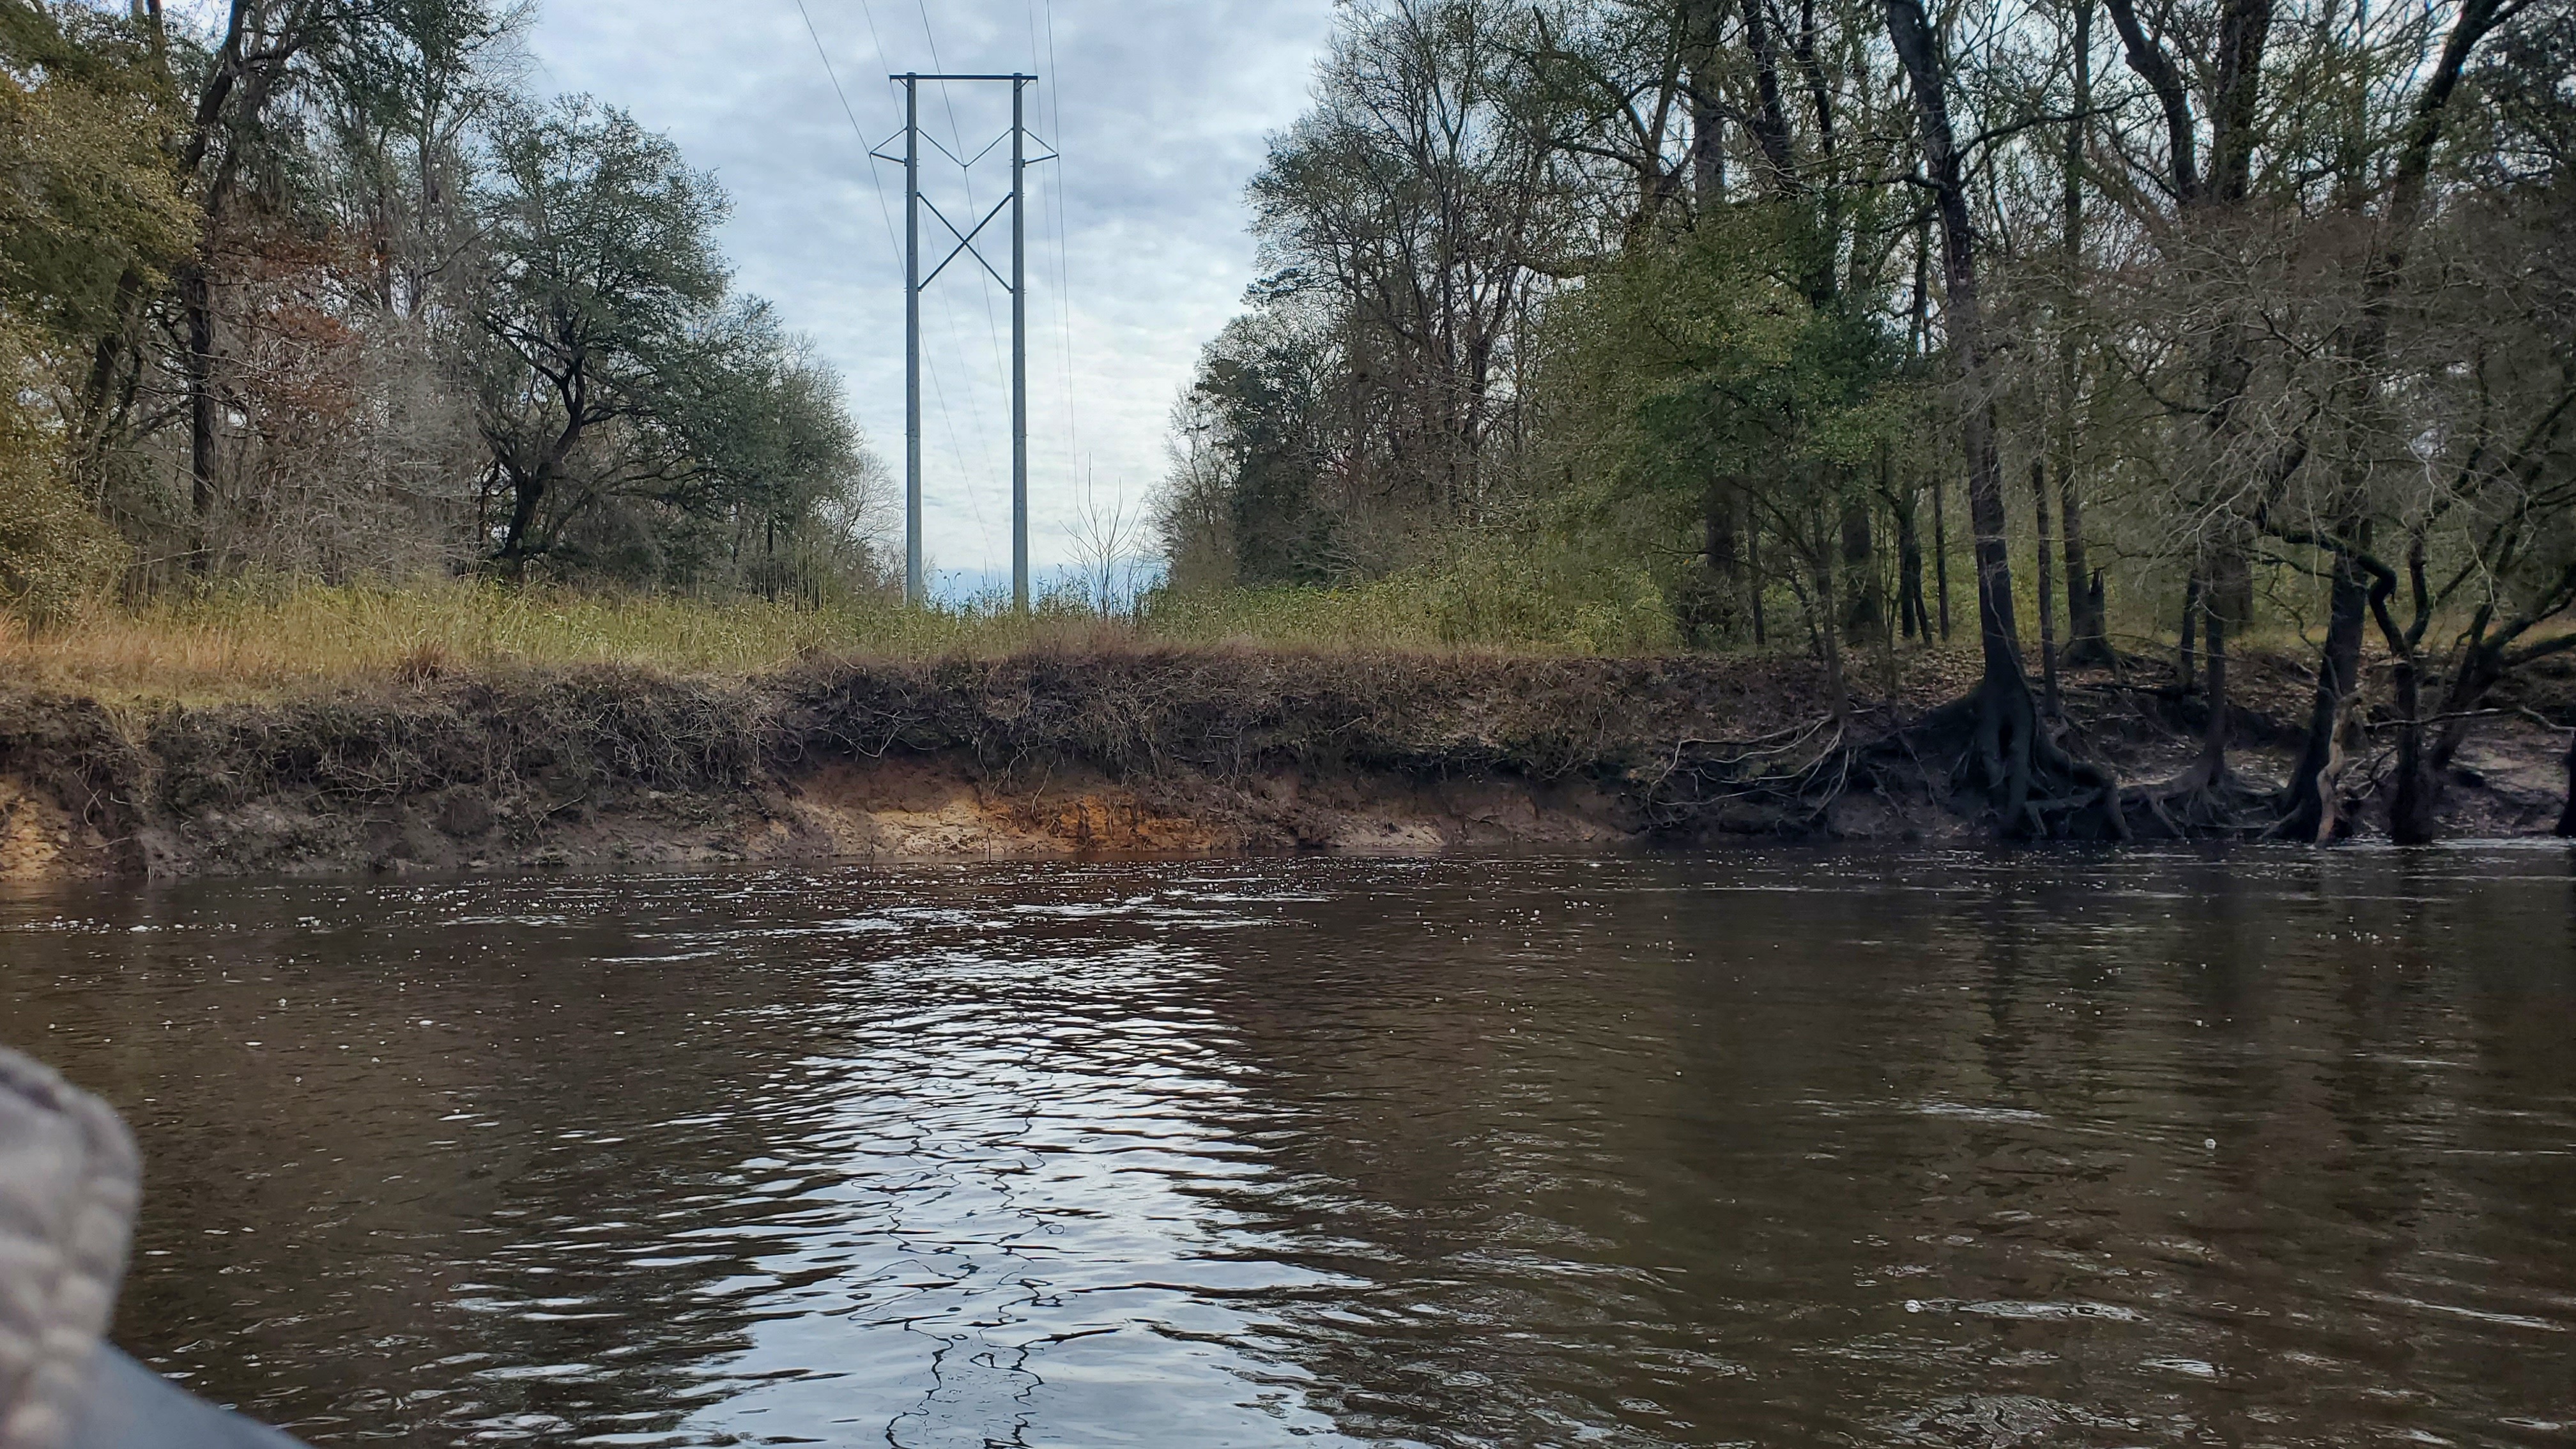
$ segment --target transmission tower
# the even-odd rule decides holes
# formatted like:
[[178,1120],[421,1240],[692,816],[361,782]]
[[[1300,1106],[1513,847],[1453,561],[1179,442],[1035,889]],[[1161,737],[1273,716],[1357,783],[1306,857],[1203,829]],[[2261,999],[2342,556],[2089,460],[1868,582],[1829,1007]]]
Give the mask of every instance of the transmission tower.
[[[909,72],[889,76],[905,88],[904,149],[900,157],[873,152],[880,159],[903,164],[906,181],[905,227],[906,303],[906,599],[917,605],[927,599],[923,574],[921,356],[920,295],[960,255],[970,256],[1004,287],[1011,299],[1012,579],[1014,610],[1025,613],[1030,604],[1027,467],[1028,459],[1026,368],[1025,167],[1057,158],[1055,153],[1028,155],[1024,88],[1039,78],[1028,74],[926,74]],[[1000,137],[970,157],[960,157],[923,132],[919,122],[919,86],[925,82],[1007,82],[1012,86],[1011,165],[1009,193],[973,225],[962,229],[920,192],[921,142],[928,143],[965,169],[1001,143]],[[1011,251],[1009,276],[1005,278],[976,245],[976,238],[1007,208],[1010,213]],[[953,248],[924,276],[921,271],[920,216],[924,207],[954,240]]]

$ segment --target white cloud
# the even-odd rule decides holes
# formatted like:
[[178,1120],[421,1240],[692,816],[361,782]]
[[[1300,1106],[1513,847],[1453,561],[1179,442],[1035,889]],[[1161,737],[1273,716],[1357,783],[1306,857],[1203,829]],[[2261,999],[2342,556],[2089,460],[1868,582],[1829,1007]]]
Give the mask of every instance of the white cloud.
[[[1329,0],[804,0],[868,143],[883,143],[902,123],[894,71],[1035,71],[1030,124],[1064,158],[1033,169],[1029,212],[1032,553],[1040,569],[1065,560],[1077,478],[1088,465],[1101,492],[1139,501],[1161,471],[1166,414],[1200,347],[1236,309],[1254,266],[1240,197],[1269,133],[1299,113],[1332,17]],[[720,8],[671,0],[553,0],[531,39],[538,87],[592,93],[673,137],[695,165],[715,171],[735,202],[724,240],[743,287],[768,298],[840,368],[872,444],[900,474],[903,430],[901,263],[887,224],[901,228],[901,168],[868,164],[793,0],[744,0]],[[924,299],[926,548],[940,568],[982,571],[1008,568],[1008,294],[961,257]],[[923,88],[923,126],[944,142],[978,148],[1007,129],[1007,85]],[[923,189],[962,226],[969,225],[960,173],[931,152]],[[973,168],[972,192],[988,208],[1007,187],[1007,145]],[[994,263],[1008,271],[1007,215],[985,233]],[[925,268],[941,253],[924,215]]]

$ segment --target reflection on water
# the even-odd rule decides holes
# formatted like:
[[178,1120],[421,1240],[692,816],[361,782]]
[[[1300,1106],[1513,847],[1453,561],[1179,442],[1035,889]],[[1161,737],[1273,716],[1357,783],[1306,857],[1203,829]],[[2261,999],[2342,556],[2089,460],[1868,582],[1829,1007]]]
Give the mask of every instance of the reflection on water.
[[114,1100],[145,1142],[149,1192],[119,1337],[163,1369],[321,1443],[1419,1445],[2576,1443],[2576,883],[2556,849],[2149,857],[1791,854],[1683,859],[1297,860],[60,892],[0,898],[0,1034]]

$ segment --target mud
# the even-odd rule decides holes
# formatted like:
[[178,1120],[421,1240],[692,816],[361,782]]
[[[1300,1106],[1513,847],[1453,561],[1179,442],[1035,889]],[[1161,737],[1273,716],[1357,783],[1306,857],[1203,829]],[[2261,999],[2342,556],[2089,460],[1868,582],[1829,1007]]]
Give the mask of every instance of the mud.
[[[1980,800],[1951,796],[1937,759],[1900,787],[1851,788],[1815,809],[1793,808],[1753,788],[1679,800],[1680,763],[1804,730],[1824,713],[1821,678],[1807,661],[1776,658],[1545,659],[1195,650],[1120,651],[926,663],[815,662],[778,675],[721,682],[606,670],[417,678],[262,704],[120,705],[0,687],[0,880],[893,858],[1036,857],[1302,849],[1401,852],[1503,844],[1708,843],[1722,838],[1977,839],[1992,833]],[[2553,676],[2506,700],[2467,749],[2447,800],[2455,835],[2544,834],[2563,802],[2563,729],[2576,688]],[[2069,681],[2069,732],[2132,783],[2160,779],[2189,755],[2196,705],[2137,669]],[[2239,770],[2255,778],[2285,773],[2305,690],[2294,661],[2240,661]],[[1899,687],[1858,705],[1852,729],[1887,733],[1957,695],[1974,660],[1933,654],[1908,659]]]

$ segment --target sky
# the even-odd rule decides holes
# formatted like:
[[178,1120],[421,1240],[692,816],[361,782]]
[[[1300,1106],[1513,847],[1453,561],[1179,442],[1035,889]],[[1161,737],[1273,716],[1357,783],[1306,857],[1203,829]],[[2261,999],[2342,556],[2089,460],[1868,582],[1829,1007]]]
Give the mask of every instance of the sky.
[[[1041,574],[1080,556],[1079,537],[1134,527],[1163,468],[1168,415],[1203,346],[1235,312],[1256,268],[1242,197],[1268,136],[1302,111],[1332,17],[1332,0],[803,0],[619,0],[547,0],[530,40],[530,89],[591,93],[675,140],[695,166],[715,173],[734,203],[723,241],[741,288],[764,297],[842,373],[853,413],[894,480],[898,550],[903,446],[902,169],[867,160],[868,148],[900,137],[901,101],[890,71],[1031,72],[1030,128],[1062,158],[1031,168],[1028,215],[1031,552]],[[923,295],[925,547],[933,568],[954,579],[1006,578],[1009,561],[1008,292],[962,257]],[[1008,133],[1009,85],[923,87],[923,130],[963,156]],[[1008,143],[965,171],[924,145],[923,193],[962,228],[1008,192]],[[992,263],[1008,275],[1007,213],[983,234]],[[924,212],[924,273],[946,233]]]

